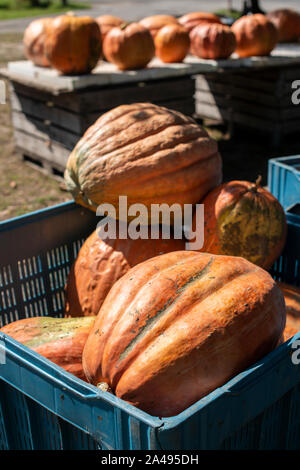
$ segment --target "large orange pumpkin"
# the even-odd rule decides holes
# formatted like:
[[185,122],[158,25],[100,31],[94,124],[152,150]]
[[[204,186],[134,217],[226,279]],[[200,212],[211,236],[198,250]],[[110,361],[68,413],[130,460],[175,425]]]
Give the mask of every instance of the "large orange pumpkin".
[[267,16],[270,21],[277,27],[279,35],[279,42],[288,42],[297,41],[300,37],[300,14],[292,9],[279,9],[269,12]]
[[96,21],[89,17],[77,17],[70,14],[65,14],[54,19],[48,31],[45,48],[47,57],[53,67],[62,73],[71,75],[78,74],[85,74],[90,72],[96,65],[100,57],[102,48],[101,41],[101,35],[99,27]]
[[191,118],[172,110],[149,103],[137,103],[129,105],[122,105],[101,116],[88,130],[75,147],[68,160],[65,175],[66,186],[78,203],[95,210],[102,203],[109,203],[118,209],[120,195],[127,196],[128,206],[135,203],[144,203],[150,215],[151,204],[195,204],[211,189],[220,183],[222,178],[222,164],[216,141],[209,137],[208,133]]
[[10,336],[19,342],[30,348],[81,379],[85,380],[85,376],[82,368],[82,351],[95,318],[90,316],[86,318],[74,318],[76,319],[45,317],[36,317],[19,320],[11,323],[3,327],[0,331]]
[[80,250],[77,258],[70,271],[66,286],[66,315],[79,316],[97,315],[109,291],[115,282],[127,272],[132,267],[146,260],[155,256],[173,251],[185,250],[185,244],[184,240],[176,239],[150,239],[149,233],[149,239],[110,239],[102,240],[95,230],[85,242]]
[[190,44],[190,40],[188,31],[182,26],[177,24],[169,24],[160,29],[156,35],[154,40],[156,56],[163,62],[167,63],[178,62],[182,62],[187,54],[189,50]]
[[236,52],[240,57],[261,56],[269,55],[276,45],[278,41],[278,34],[277,29],[271,21],[263,14],[255,14],[240,17],[233,25],[232,30],[236,37],[237,43]]
[[218,387],[265,355],[277,346],[285,325],[285,309],[283,295],[270,275],[264,270],[241,258],[221,256],[185,251],[171,253],[156,257],[142,263],[133,268],[114,284],[99,312],[84,348],[83,357],[83,366],[87,379],[94,384],[101,381],[107,382],[117,396],[155,416],[171,416],[179,413]]
[[45,42],[47,34],[47,29],[51,26],[52,18],[43,18],[32,21],[29,25],[25,30],[23,40],[25,54],[28,59],[32,61],[35,65],[45,67],[50,67],[50,63],[46,56],[45,51]]
[[132,23],[130,24],[124,24],[119,27],[115,27],[108,32],[104,40],[103,49],[104,54],[108,61],[113,63],[121,70],[138,69],[145,68],[154,56],[155,52],[154,43],[151,34],[148,29],[138,23]]
[[186,14],[181,17],[178,19],[179,23],[183,25],[189,32],[196,26],[200,24],[207,23],[217,23],[221,24],[221,22],[220,18],[216,15],[212,13],[204,12],[192,12],[187,14]]
[[[224,255],[241,256],[266,269],[270,268],[274,262],[279,256],[285,244],[286,232],[286,221],[284,211],[277,199],[268,191],[256,184],[245,181],[233,181],[223,184],[213,190],[201,201],[204,206],[204,244],[201,251]],[[194,218],[194,228],[196,223]]]
[[169,15],[154,15],[142,19],[139,23],[145,27],[149,30],[153,38],[154,39],[159,30],[163,27],[170,24],[178,24],[178,20],[173,16]]
[[236,47],[236,41],[235,36],[231,29],[227,26],[221,24],[214,23],[210,24],[201,24],[195,27],[190,33],[191,43],[191,52],[198,57],[206,59],[226,59],[233,53]]

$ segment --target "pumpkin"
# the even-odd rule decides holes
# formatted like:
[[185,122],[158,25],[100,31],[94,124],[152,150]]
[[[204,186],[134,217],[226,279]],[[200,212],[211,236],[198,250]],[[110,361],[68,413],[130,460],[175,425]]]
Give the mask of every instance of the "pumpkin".
[[[119,195],[127,196],[128,206],[135,203],[143,203],[150,214],[151,204],[195,204],[211,189],[220,183],[222,178],[222,164],[216,141],[209,137],[208,133],[191,118],[172,110],[149,103],[136,103],[129,105],[122,105],[101,116],[87,131],[75,147],[68,160],[65,172],[65,181],[67,189],[72,193],[76,202],[95,211],[100,203],[110,203],[118,210]],[[117,210],[116,218],[120,217]],[[147,218],[145,225],[149,224]]]
[[226,59],[233,53],[236,47],[236,41],[235,36],[231,29],[227,26],[221,24],[201,24],[195,27],[190,33],[191,43],[191,52],[198,57],[205,59]]
[[111,29],[124,23],[125,23],[125,20],[124,20],[119,17],[111,15],[102,15],[94,19],[98,24],[100,28],[102,40],[102,45],[103,43],[106,35]]
[[89,17],[79,17],[69,14],[59,16],[53,20],[46,39],[45,48],[47,57],[53,67],[63,74],[67,74],[71,75],[78,74],[87,74],[95,67],[100,57],[102,48],[101,41],[101,35],[99,27],[96,21]]
[[145,68],[154,56],[155,50],[153,39],[148,29],[138,23],[133,23],[129,24],[124,24],[119,27],[115,27],[109,31],[105,38],[103,46],[103,52],[108,61],[113,63],[121,70],[140,69]]
[[83,318],[64,318],[42,317],[35,317],[22,319],[11,323],[3,327],[0,331],[4,333],[53,362],[67,371],[86,381],[82,366],[82,351],[90,330],[96,318],[91,316]]
[[221,22],[220,18],[216,15],[212,13],[202,12],[192,12],[187,14],[186,14],[181,17],[178,19],[179,23],[183,25],[189,32],[196,26],[200,24],[207,23],[217,23],[221,24]]
[[[259,179],[255,184],[245,181],[232,181],[221,185],[213,190],[201,201],[204,206],[204,244],[200,251],[205,252],[243,257],[268,270],[280,254],[284,246],[286,237],[286,220],[283,208],[275,197],[269,191],[259,186]],[[194,230],[197,230],[196,223],[196,213],[194,219]]]
[[32,21],[29,25],[25,30],[23,38],[23,42],[25,54],[28,60],[32,61],[35,65],[43,67],[50,67],[50,63],[45,54],[45,44],[47,29],[51,26],[52,18],[43,18]]
[[78,256],[75,262],[72,266],[66,284],[66,311],[68,315],[75,316],[97,315],[104,300],[113,284],[131,268],[139,263],[157,255],[173,251],[184,250],[185,246],[185,241],[178,239],[150,239],[150,234],[148,239],[121,239],[119,238],[102,240],[95,230],[87,239],[79,251]]
[[173,16],[169,15],[153,15],[140,20],[140,24],[145,27],[149,30],[153,38],[154,39],[159,30],[163,27],[169,24],[178,24],[178,20]]
[[182,62],[189,50],[190,44],[190,40],[189,35],[187,31],[183,26],[175,24],[171,24],[165,26],[159,30],[154,39],[156,56],[163,62],[167,63],[178,62]]
[[260,56],[269,55],[276,45],[278,41],[278,33],[276,28],[272,22],[263,14],[255,14],[251,15],[243,16],[236,21],[234,23],[231,28],[236,37],[237,43],[236,52],[239,57]]
[[285,327],[285,309],[283,295],[269,273],[244,259],[236,257],[218,256],[190,251],[177,251],[150,259],[132,268],[114,284],[103,304],[89,335],[83,351],[83,367],[88,381],[93,383],[106,382],[118,397],[151,414],[159,417],[176,415],[242,371],[276,347]]
[[289,285],[285,283],[278,282],[277,284],[280,288],[283,293],[285,299],[287,319],[287,325],[292,328],[294,328],[298,331],[300,331],[300,289],[294,286]]
[[273,11],[272,11],[267,14],[268,19],[273,23],[278,30],[279,38],[279,42],[290,42],[297,41],[300,37],[300,14],[292,9],[278,9]]

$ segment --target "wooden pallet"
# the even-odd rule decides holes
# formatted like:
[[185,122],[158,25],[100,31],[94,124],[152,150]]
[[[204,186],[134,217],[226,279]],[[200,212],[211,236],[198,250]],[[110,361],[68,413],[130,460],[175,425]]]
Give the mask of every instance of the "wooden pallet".
[[57,95],[16,82],[11,81],[10,93],[15,144],[17,151],[23,155],[24,160],[36,165],[40,168],[52,175],[62,175],[70,152],[87,129],[95,122],[97,118],[109,110],[122,104],[128,104],[136,102],[150,102],[176,110],[188,115],[193,115],[195,111],[195,79],[189,76],[162,80],[157,80],[104,87],[91,87]]
[[292,81],[300,79],[300,66],[285,67],[262,70],[253,70],[222,73],[201,74],[196,76],[196,89],[195,98],[196,114],[198,118],[210,119],[229,124],[232,130],[237,125],[261,131],[269,134],[273,145],[278,145],[283,137],[299,131],[300,127],[300,106],[292,104]]

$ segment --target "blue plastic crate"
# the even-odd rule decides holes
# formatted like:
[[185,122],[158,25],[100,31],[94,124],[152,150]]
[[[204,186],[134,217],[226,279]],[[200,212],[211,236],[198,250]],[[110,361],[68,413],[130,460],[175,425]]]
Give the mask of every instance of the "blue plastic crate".
[[[1,333],[0,342],[5,343],[6,362],[0,365],[0,449],[183,449],[291,449],[300,448],[300,368],[291,361],[293,339],[289,340],[260,361],[177,416],[166,418],[153,417],[118,398],[78,379],[46,359],[5,335]],[[5,222],[0,224],[0,313],[3,324],[25,316],[44,315],[61,315],[63,311],[63,288],[69,268],[86,236],[94,229],[97,219],[91,212],[71,203],[67,203]],[[296,284],[300,283],[300,225],[289,216],[289,227],[287,244],[283,255],[273,268],[273,274],[277,279]],[[299,332],[294,339],[300,338]]]
[[300,204],[300,154],[295,156],[283,157],[270,159],[268,163],[268,187],[272,194],[277,198],[284,208],[286,210],[297,204]]

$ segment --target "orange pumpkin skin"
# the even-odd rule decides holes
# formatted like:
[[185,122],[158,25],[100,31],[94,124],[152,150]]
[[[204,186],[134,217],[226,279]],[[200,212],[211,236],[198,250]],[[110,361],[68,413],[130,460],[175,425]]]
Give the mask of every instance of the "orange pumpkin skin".
[[145,68],[154,56],[155,52],[154,43],[151,34],[148,29],[138,23],[131,23],[131,24],[113,28],[109,31],[104,40],[103,49],[104,54],[108,61],[113,63],[121,70],[140,69]]
[[23,40],[25,54],[28,60],[32,61],[35,65],[43,67],[50,67],[50,63],[45,54],[45,42],[47,33],[47,29],[51,26],[52,18],[41,18],[43,19],[33,20],[25,30]]
[[300,14],[294,10],[288,9],[278,9],[273,11],[272,11],[267,14],[268,19],[277,27],[279,35],[279,42],[288,42],[297,41],[300,37]]
[[47,36],[45,48],[47,57],[53,67],[63,74],[73,75],[90,73],[97,63],[101,55],[102,48],[101,39],[101,35],[99,27],[96,21],[89,17],[78,17],[71,15],[62,15],[53,20]]
[[200,24],[207,23],[217,23],[221,24],[221,21],[218,16],[215,15],[211,13],[203,12],[194,12],[184,15],[178,19],[179,23],[183,25],[189,32],[196,26]]
[[231,29],[227,25],[217,24],[201,24],[195,27],[190,33],[191,43],[191,52],[198,57],[206,59],[226,59],[233,53],[236,47],[236,41],[235,36]]
[[300,291],[299,287],[292,286],[287,284],[278,282],[277,284],[280,288],[284,296],[285,300],[287,320],[287,326],[296,330],[296,332],[300,331]]
[[269,273],[241,258],[220,256],[188,251],[171,253],[156,257],[137,265],[116,282],[104,302],[83,350],[83,367],[88,380],[93,383],[104,381],[112,388],[117,396],[155,416],[171,416],[179,413],[224,383],[276,347],[285,327],[285,311],[283,295]]
[[112,204],[118,210],[120,195],[127,196],[128,206],[135,203],[142,203],[147,207],[149,216],[151,211],[151,204],[195,204],[211,189],[219,184],[222,178],[222,161],[215,141],[209,137],[208,133],[191,118],[172,110],[149,103],[137,103],[129,105],[122,105],[101,116],[88,130],[77,144],[69,157],[65,173],[65,180],[67,188],[72,194],[76,202],[95,211],[98,205],[104,202]]
[[41,317],[34,317],[20,320],[11,323],[3,327],[0,331],[10,336],[21,343],[40,354],[72,374],[86,381],[82,366],[82,354],[83,348],[96,317],[78,318],[73,319],[63,318]]
[[189,50],[190,44],[190,40],[189,35],[186,29],[180,25],[174,24],[164,26],[159,31],[154,38],[156,55],[161,61],[166,63],[181,62],[183,61]]
[[169,15],[154,15],[145,18],[139,21],[140,24],[149,30],[153,38],[154,39],[159,30],[165,26],[171,24],[177,25],[178,24],[178,20],[173,16]]
[[106,34],[112,29],[117,26],[119,26],[125,22],[126,21],[121,18],[116,16],[110,15],[101,15],[95,19],[98,24],[100,28],[102,40],[102,44],[103,44]]
[[66,313],[72,317],[81,316],[97,315],[109,291],[115,282],[127,272],[132,267],[146,260],[155,256],[173,251],[184,250],[185,246],[184,240],[176,239],[165,240],[161,238],[156,240],[147,239],[112,239],[101,240],[95,230],[87,239],[80,250],[77,258],[70,271],[66,286]]
[[232,26],[232,30],[236,36],[237,46],[235,51],[239,57],[260,56],[269,55],[276,45],[278,41],[278,31],[272,22],[263,14],[255,14],[253,15],[243,16],[236,21]]
[[[223,184],[213,190],[201,201],[204,206],[204,244],[200,251],[212,253],[243,257],[268,270],[280,254],[284,246],[286,237],[286,220],[283,208],[278,201],[271,193],[255,184],[245,181],[232,181]],[[195,228],[196,216],[194,216],[194,230]]]

